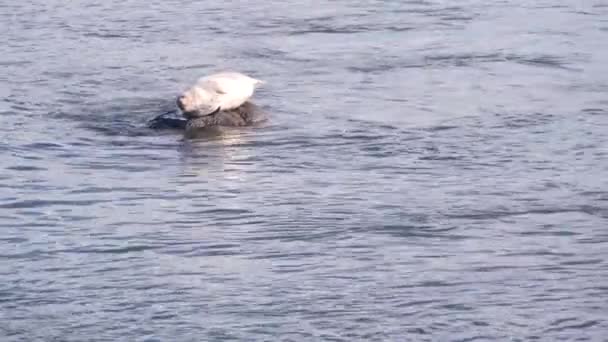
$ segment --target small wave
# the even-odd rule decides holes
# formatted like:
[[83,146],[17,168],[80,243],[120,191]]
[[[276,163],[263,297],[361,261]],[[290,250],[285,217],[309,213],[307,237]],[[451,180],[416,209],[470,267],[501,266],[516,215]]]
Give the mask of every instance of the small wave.
[[110,247],[106,248],[92,247],[83,247],[68,249],[61,250],[56,252],[65,253],[88,254],[123,254],[127,253],[140,252],[150,250],[158,249],[160,246],[152,245],[130,245],[123,247]]
[[560,326],[549,328],[544,330],[544,333],[561,332],[569,330],[584,330],[588,328],[592,327],[600,323],[599,321],[595,320],[585,321],[578,324],[573,324],[561,325],[561,323],[570,322],[568,321],[578,320],[574,318],[569,319],[562,319],[552,323],[551,325],[560,325]]
[[42,207],[61,206],[89,206],[100,203],[109,202],[108,200],[23,200],[21,201],[16,201],[8,203],[0,204],[0,208],[13,209],[38,208]]
[[608,217],[608,209],[605,208],[589,206],[584,206],[569,208],[546,208],[517,211],[487,211],[478,213],[464,214],[447,214],[446,217],[456,219],[468,219],[481,220],[496,219],[513,216],[532,215],[536,214],[541,215],[546,215],[568,213],[582,213],[594,216],[603,217]]
[[86,37],[99,38],[108,39],[126,39],[131,38],[130,36],[123,33],[105,32],[87,32],[83,34]]
[[16,171],[44,171],[48,169],[39,167],[34,166],[22,165],[18,165],[16,166],[12,166],[6,167],[6,169]]

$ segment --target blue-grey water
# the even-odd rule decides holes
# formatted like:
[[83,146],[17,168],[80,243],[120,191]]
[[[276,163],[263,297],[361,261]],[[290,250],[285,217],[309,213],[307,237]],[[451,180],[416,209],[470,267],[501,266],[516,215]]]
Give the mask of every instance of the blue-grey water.
[[[608,341],[608,3],[602,0],[502,1],[228,1],[29,1],[0,2],[0,341],[532,341]],[[182,132],[148,129],[147,120],[174,107],[175,96],[200,76],[225,69],[241,71],[268,82],[254,95],[254,102],[270,113],[270,120],[258,127],[225,129],[216,134],[187,139]]]

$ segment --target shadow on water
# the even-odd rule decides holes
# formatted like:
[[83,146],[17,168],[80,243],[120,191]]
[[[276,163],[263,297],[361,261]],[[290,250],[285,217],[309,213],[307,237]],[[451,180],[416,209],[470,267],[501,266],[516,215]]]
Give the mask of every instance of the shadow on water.
[[97,133],[103,136],[128,136],[132,137],[153,135],[165,131],[174,133],[185,128],[185,121],[181,120],[172,100],[160,99],[127,98],[129,99],[116,99],[110,103],[90,104],[84,103],[67,111],[60,111],[50,114],[55,119],[77,124],[77,127]]

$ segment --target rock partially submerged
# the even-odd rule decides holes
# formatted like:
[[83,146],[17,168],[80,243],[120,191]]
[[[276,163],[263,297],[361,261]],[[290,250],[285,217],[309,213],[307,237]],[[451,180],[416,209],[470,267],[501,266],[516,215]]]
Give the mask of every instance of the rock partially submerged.
[[192,118],[187,120],[186,126],[186,130],[193,129],[199,129],[211,126],[226,126],[231,127],[248,126],[264,120],[264,115],[261,109],[257,106],[249,102],[245,102],[244,104],[232,110],[223,111],[210,115]]
[[267,117],[266,113],[258,106],[250,102],[245,102],[240,106],[231,110],[223,110],[213,114],[204,116],[192,117],[186,119],[171,117],[172,114],[177,114],[174,111],[162,114],[153,119],[149,122],[149,127],[155,129],[176,129],[188,131],[205,129],[211,127],[237,127],[250,126],[265,121]]

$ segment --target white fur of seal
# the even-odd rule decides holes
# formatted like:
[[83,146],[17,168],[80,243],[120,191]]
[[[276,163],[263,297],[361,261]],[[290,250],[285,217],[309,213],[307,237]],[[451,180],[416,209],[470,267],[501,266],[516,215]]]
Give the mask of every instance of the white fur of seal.
[[239,107],[252,97],[255,90],[263,81],[248,76],[237,72],[223,72],[200,78],[194,86],[187,90],[178,98],[177,103],[180,109],[185,113],[197,113],[192,116],[203,116],[213,114],[222,111],[232,110]]

